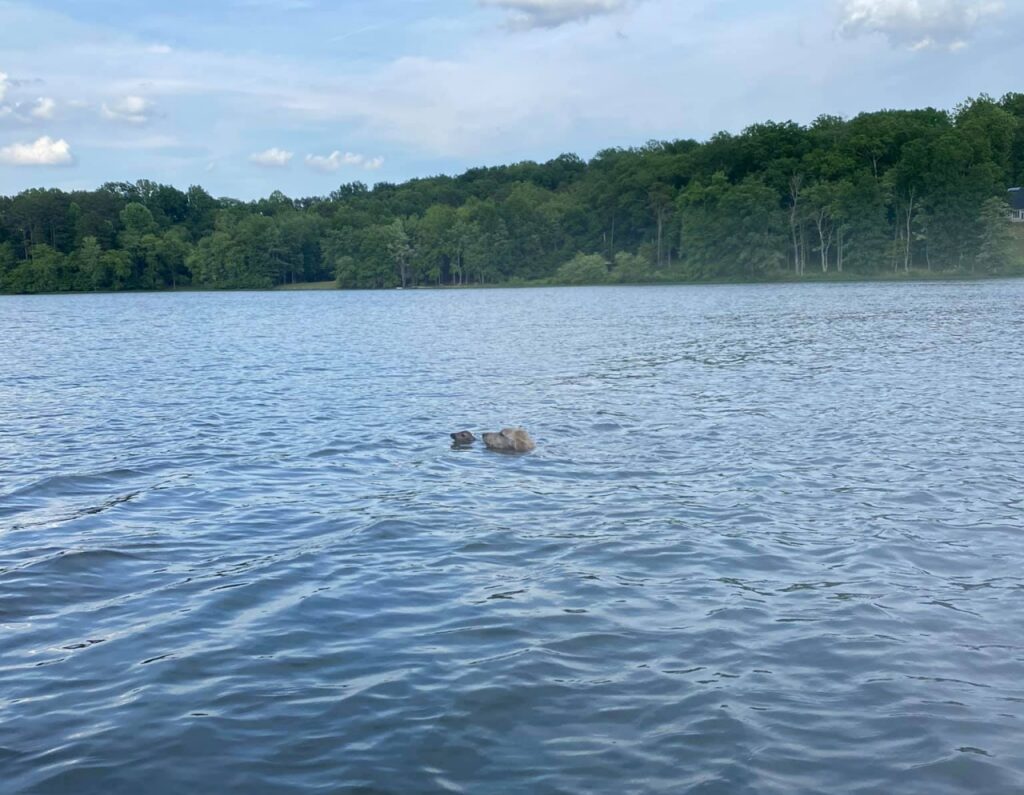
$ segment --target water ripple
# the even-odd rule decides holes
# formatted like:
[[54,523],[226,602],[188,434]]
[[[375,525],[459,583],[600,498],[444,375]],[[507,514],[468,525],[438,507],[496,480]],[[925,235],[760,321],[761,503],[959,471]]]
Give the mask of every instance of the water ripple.
[[[1024,793],[1021,497],[1024,486],[1024,352],[1006,331],[1024,323],[1024,283],[595,289],[455,292],[129,295],[3,298],[0,331],[16,357],[0,358],[0,787],[2,793],[110,792],[595,793]],[[517,458],[449,448],[447,432],[516,424],[536,433],[538,452]]]

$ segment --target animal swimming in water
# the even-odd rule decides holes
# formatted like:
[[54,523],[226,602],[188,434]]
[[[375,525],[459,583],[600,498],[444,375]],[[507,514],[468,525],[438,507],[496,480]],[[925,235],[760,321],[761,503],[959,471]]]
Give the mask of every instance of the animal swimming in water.
[[489,450],[504,452],[529,452],[534,450],[536,446],[534,441],[530,436],[528,432],[521,428],[506,428],[497,433],[483,433],[483,441]]
[[[521,428],[507,428],[495,433],[486,433],[482,435],[486,446],[489,450],[503,452],[516,452],[520,453],[533,451],[537,447],[528,432]],[[473,433],[467,430],[449,434],[453,441],[452,448],[463,448],[471,445],[478,439]]]
[[465,430],[450,434],[453,441],[453,446],[460,447],[471,445],[472,443],[476,441],[476,437],[469,431]]

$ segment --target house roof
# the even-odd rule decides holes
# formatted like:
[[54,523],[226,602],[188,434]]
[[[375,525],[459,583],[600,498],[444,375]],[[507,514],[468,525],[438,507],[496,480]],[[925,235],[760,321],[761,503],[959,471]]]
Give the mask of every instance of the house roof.
[[1024,188],[1017,187],[1009,189],[1009,200],[1013,209],[1018,210],[1024,210]]

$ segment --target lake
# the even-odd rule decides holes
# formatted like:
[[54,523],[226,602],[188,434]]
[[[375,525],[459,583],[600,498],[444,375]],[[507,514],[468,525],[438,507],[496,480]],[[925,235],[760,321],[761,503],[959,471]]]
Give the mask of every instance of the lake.
[[[0,793],[9,793],[751,793],[1023,793],[1024,768],[1024,281],[997,282],[434,291],[138,294],[0,298]],[[539,449],[522,457],[450,448],[448,433],[522,424],[534,434]]]

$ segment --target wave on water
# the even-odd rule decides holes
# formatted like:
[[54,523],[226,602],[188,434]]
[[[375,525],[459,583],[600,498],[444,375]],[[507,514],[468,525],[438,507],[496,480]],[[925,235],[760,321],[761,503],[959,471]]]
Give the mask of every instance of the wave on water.
[[[113,295],[32,299],[63,321],[52,333],[36,321],[17,362],[0,363],[0,479],[0,793],[346,792],[587,793],[1024,793],[1020,716],[1024,699],[1020,495],[1024,489],[1023,350],[1005,332],[1020,320],[1024,283],[977,285],[842,285],[517,291],[497,317],[485,291],[438,292]],[[526,426],[539,442],[536,452],[518,457],[450,447],[450,431]],[[0,336],[17,324],[26,303],[9,297],[0,316]],[[143,333],[155,308],[163,320],[160,335]],[[129,366],[109,352],[139,347]]]

